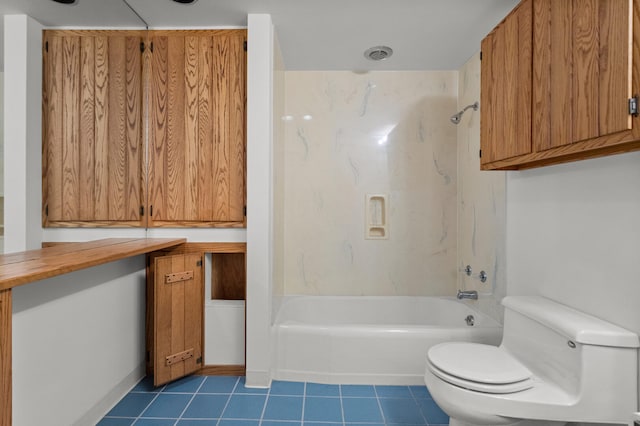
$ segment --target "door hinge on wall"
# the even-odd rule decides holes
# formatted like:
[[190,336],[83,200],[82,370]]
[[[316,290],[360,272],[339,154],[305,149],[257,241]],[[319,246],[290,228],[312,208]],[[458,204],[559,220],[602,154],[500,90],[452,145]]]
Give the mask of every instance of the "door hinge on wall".
[[636,118],[639,114],[639,106],[638,106],[640,99],[639,100],[639,95],[635,95],[635,96],[629,99],[628,104],[629,110],[629,114],[634,116]]

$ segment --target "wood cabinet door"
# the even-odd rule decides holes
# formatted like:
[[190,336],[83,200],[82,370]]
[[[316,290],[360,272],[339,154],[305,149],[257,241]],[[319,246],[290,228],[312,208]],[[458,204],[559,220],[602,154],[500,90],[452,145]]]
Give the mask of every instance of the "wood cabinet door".
[[632,96],[632,58],[633,30],[631,22],[633,4],[632,0],[536,0],[534,14],[534,82],[533,86],[534,112],[533,142],[535,151],[541,151],[630,130],[632,122],[627,103]]
[[144,203],[144,149],[142,134],[142,55],[140,47],[142,36],[140,32],[86,31],[45,31],[43,43],[43,226],[143,226],[142,207]]
[[531,152],[531,105],[532,17],[532,0],[525,0],[497,27],[482,41],[481,84],[481,164],[523,155]]
[[246,73],[245,30],[221,30],[217,31],[151,31],[150,38],[153,48],[150,61],[149,126],[149,226],[244,226],[245,186],[245,133]]
[[153,261],[153,291],[147,303],[153,303],[153,344],[149,347],[155,386],[161,385],[200,370],[202,366],[203,354],[204,290],[202,259],[200,253],[155,257]]

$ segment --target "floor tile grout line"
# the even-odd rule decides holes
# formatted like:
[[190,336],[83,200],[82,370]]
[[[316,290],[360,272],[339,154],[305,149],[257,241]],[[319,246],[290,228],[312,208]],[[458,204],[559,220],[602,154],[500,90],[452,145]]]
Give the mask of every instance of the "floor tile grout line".
[[260,418],[258,424],[261,426],[263,422],[264,416],[271,391],[271,386],[270,386],[267,391],[267,393],[264,401],[262,410]]
[[302,425],[304,425],[305,405],[306,405],[306,394],[307,382],[303,382],[302,404],[302,409],[300,423]]
[[429,425],[429,422],[425,414],[422,409],[421,405],[419,403],[418,399],[413,392],[413,391],[410,386],[409,389],[409,391],[413,398],[414,402],[416,405],[424,421],[427,426]]
[[[142,415],[158,397],[166,387],[166,384],[163,384],[160,389],[155,392],[148,392],[151,393],[155,393],[155,395],[151,400],[144,408],[135,418],[131,425],[132,426],[140,419]],[[136,385],[136,386],[146,378],[146,377],[142,379]]]
[[144,409],[140,411],[140,413],[136,416],[135,420],[131,423],[131,426],[135,425],[142,416],[144,413],[153,403],[159,396],[164,388],[167,386],[163,384],[162,389],[159,390],[151,400],[144,408]]
[[220,423],[223,417],[224,413],[227,408],[232,397],[234,395],[237,388],[240,382],[241,378],[241,376],[237,376],[236,381],[236,382],[233,387],[221,412],[219,417],[216,422],[216,426],[218,426]]
[[188,408],[194,399],[198,392],[202,387],[206,381],[207,380],[207,376],[203,376],[202,375],[203,379],[197,389],[192,393],[190,394],[192,395],[189,401],[184,408],[174,423],[174,426],[178,426],[177,425]]
[[380,398],[378,394],[377,387],[375,384],[373,387],[376,400],[378,404],[378,407],[380,411],[382,418],[383,424],[387,426],[387,422],[385,414],[381,404]]
[[342,425],[345,426],[346,426],[346,421],[344,412],[344,408],[342,396],[342,386],[340,385],[338,385],[338,393],[340,398],[340,402],[342,421]]

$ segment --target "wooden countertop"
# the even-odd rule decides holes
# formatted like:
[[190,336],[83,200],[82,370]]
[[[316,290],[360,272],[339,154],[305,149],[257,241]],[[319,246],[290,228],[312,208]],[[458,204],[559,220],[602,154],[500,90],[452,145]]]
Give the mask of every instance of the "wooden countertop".
[[40,249],[4,255],[0,255],[0,291],[8,289],[36,281],[138,255],[178,245],[184,243],[186,239],[141,238],[136,239],[126,238],[111,238],[87,242],[62,244]]

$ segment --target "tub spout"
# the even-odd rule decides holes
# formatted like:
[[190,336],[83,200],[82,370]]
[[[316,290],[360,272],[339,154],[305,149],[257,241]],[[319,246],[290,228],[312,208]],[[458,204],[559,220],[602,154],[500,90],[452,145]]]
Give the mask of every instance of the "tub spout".
[[470,291],[466,291],[458,290],[457,294],[457,298],[460,299],[469,299],[476,300],[478,299],[478,295],[477,291],[474,290]]

